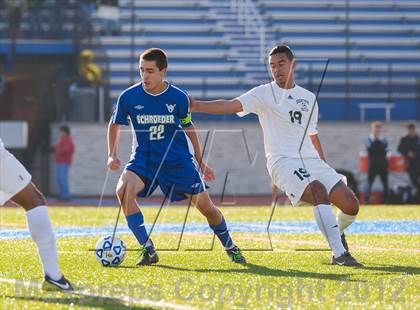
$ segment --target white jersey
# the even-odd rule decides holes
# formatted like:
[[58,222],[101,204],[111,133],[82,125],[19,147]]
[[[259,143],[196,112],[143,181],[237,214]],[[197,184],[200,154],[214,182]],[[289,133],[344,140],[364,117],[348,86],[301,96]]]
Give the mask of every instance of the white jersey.
[[2,141],[0,137],[0,158],[6,151],[6,150]]
[[[311,92],[297,85],[290,89],[281,89],[274,80],[273,82],[258,86],[237,98],[241,103],[244,111],[237,114],[243,116],[249,113],[254,113],[258,115],[259,121],[263,131],[265,152],[267,160],[267,167],[270,172],[275,162],[282,158],[319,158],[319,154],[313,145],[308,135],[312,135],[317,134],[318,106],[316,100],[316,96]],[[301,157],[299,154],[299,149],[304,135],[305,135],[301,150]],[[313,105],[315,105],[311,119],[309,118]],[[309,125],[306,134],[304,133],[309,121]]]
[[28,172],[18,160],[9,152],[5,148],[3,143],[0,138],[0,206],[4,204],[8,200],[18,193],[24,188],[28,185],[31,180],[31,176]]

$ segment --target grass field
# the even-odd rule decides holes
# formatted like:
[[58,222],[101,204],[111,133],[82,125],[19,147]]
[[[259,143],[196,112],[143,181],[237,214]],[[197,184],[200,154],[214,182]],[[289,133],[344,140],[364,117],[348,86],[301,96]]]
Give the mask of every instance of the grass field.
[[[41,269],[33,242],[28,238],[17,239],[0,237],[1,252],[0,259],[0,309],[115,309],[188,308],[211,309],[260,308],[268,309],[287,308],[344,308],[361,309],[372,308],[418,309],[420,302],[420,206],[374,206],[361,208],[358,219],[362,222],[383,221],[380,225],[389,226],[402,221],[407,225],[414,225],[414,233],[405,234],[363,233],[349,233],[347,238],[351,251],[365,266],[361,268],[330,266],[331,253],[320,233],[271,233],[272,251],[267,234],[259,230],[237,232],[233,229],[232,235],[238,246],[252,250],[245,251],[248,263],[245,267],[231,263],[217,241],[211,251],[213,236],[208,232],[185,232],[180,243],[180,231],[160,233],[158,224],[152,237],[158,248],[173,249],[159,252],[160,262],[155,266],[136,268],[137,253],[130,250],[121,266],[113,268],[104,268],[95,259],[91,250],[100,235],[89,235],[74,237],[57,237],[61,269],[79,290],[79,294],[44,293],[36,285],[42,281]],[[112,227],[117,213],[117,208],[102,208],[50,207],[50,215],[56,228],[75,227]],[[229,223],[253,222],[266,223],[272,210],[268,207],[226,207],[221,209]],[[274,222],[314,221],[311,207],[278,207],[273,217]],[[15,208],[0,208],[0,232],[25,229],[25,218],[23,210]],[[182,223],[185,217],[186,208],[174,207],[162,210],[158,223]],[[192,209],[188,216],[186,226],[206,223],[196,210]],[[147,223],[152,223],[159,209],[154,207],[142,208]],[[127,233],[118,235],[126,242],[129,249],[136,249],[136,243],[134,237]],[[120,227],[126,227],[125,220],[121,216]]]

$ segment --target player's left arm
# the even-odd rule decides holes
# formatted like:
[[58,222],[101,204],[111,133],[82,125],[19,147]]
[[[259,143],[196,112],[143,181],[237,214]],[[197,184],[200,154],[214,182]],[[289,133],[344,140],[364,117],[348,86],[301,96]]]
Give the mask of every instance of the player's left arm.
[[313,108],[313,112],[310,121],[309,120],[308,134],[310,138],[312,143],[317,151],[321,159],[325,161],[325,157],[322,146],[320,140],[318,136],[318,118],[319,110],[317,101],[315,99],[314,103],[315,105]]
[[317,134],[313,134],[315,135],[309,135],[310,138],[321,159],[325,161],[325,158],[322,146],[319,138]]
[[190,140],[193,146],[196,160],[199,165],[201,170],[204,175],[204,180],[207,181],[213,181],[215,178],[213,170],[209,167],[203,162],[201,147],[196,130],[196,128],[192,122],[191,123],[188,127],[183,127],[183,129]]

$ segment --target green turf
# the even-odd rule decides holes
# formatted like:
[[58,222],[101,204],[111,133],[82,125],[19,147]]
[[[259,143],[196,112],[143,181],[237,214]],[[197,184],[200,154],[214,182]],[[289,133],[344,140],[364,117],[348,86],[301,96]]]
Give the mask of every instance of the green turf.
[[[387,308],[418,309],[420,288],[420,242],[419,235],[348,235],[348,241],[354,255],[366,265],[362,268],[337,267],[329,265],[330,253],[325,242],[320,234],[271,234],[274,251],[245,251],[249,264],[245,267],[231,263],[217,242],[212,251],[188,251],[193,248],[208,249],[212,244],[212,236],[208,234],[186,234],[183,239],[179,251],[159,251],[160,261],[157,266],[138,268],[134,267],[137,257],[136,252],[130,251],[122,265],[116,268],[102,268],[88,249],[93,247],[98,237],[61,238],[57,241],[61,266],[64,273],[79,287],[94,295],[129,296],[138,300],[161,301],[176,305],[205,309],[266,308],[271,309],[292,307],[316,309],[323,308],[380,309]],[[156,308],[135,302],[125,303],[118,299],[46,293],[14,284],[0,283],[0,309],[95,309]],[[41,271],[35,247],[30,239],[18,240],[1,240],[0,278],[41,281]],[[98,213],[96,208],[49,208],[53,223],[60,226],[69,225],[109,225],[113,223],[117,208],[102,208]],[[359,216],[360,220],[420,220],[419,206],[377,206],[362,208]],[[231,221],[262,221],[268,219],[271,211],[268,207],[222,208],[227,219]],[[270,248],[266,234],[236,233],[232,236],[242,248],[265,249]],[[281,207],[276,210],[273,220],[313,220],[312,210],[308,207],[295,208]],[[0,225],[4,227],[25,227],[24,211],[15,208],[8,209],[0,208]],[[159,248],[176,248],[180,235],[166,233],[153,236],[156,244]],[[185,214],[186,208],[173,208],[162,211],[161,222],[180,222]],[[150,223],[157,212],[157,208],[144,208],[145,219]],[[136,248],[135,239],[130,235],[121,235],[129,248]],[[204,221],[198,212],[192,209],[188,221]]]

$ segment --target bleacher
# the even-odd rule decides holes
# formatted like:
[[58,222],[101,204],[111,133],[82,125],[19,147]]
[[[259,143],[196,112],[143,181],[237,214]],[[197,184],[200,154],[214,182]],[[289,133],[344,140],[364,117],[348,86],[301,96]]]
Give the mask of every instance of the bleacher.
[[[291,1],[257,0],[257,5],[267,24],[268,31],[276,34],[276,40],[289,43],[295,49],[297,57],[304,58],[328,57],[330,61],[323,87],[320,94],[321,112],[324,119],[349,119],[349,111],[351,120],[359,119],[358,103],[392,102],[396,104],[392,114],[392,119],[419,118],[420,58],[420,3],[416,1],[396,1],[390,0],[378,1],[356,0],[349,1],[348,24],[346,22],[346,1],[329,0],[311,1]],[[314,75],[319,77],[311,83],[317,85],[324,65],[313,65]],[[302,84],[308,84],[307,64],[302,70]],[[346,93],[350,94],[351,109],[346,110],[345,105]],[[384,110],[371,113],[370,117],[384,118]],[[349,89],[345,88],[348,79],[350,85]],[[348,38],[345,37],[347,27],[349,32]],[[350,47],[347,51],[347,41]],[[349,57],[347,62],[347,52]]]
[[[252,0],[252,4],[264,22],[266,31],[266,50],[277,42],[287,42],[295,52],[299,62],[296,78],[300,85],[316,92],[328,58],[328,69],[319,96],[320,112],[322,120],[359,120],[358,103],[395,103],[395,108],[391,111],[392,119],[420,119],[420,3],[416,0],[385,0],[379,1],[351,0],[347,11],[345,0]],[[104,69],[109,68],[110,84],[110,95],[114,103],[121,91],[138,80],[138,54],[148,47],[160,47],[165,49],[169,56],[168,79],[200,99],[232,98],[261,83],[266,83],[270,79],[265,65],[258,60],[259,41],[257,37],[247,37],[245,28],[231,8],[231,2],[226,0],[182,0],[178,1],[164,0],[145,1],[139,0],[119,0],[119,18],[121,31],[118,35],[104,36],[98,31],[94,32],[96,48],[105,51],[106,57],[98,60]],[[384,110],[367,111],[367,119],[384,118]],[[74,13],[69,9],[64,29],[71,34],[71,23]],[[22,38],[27,37],[28,23],[24,18],[22,25],[23,31]],[[94,29],[98,29],[97,21],[93,20]]]

